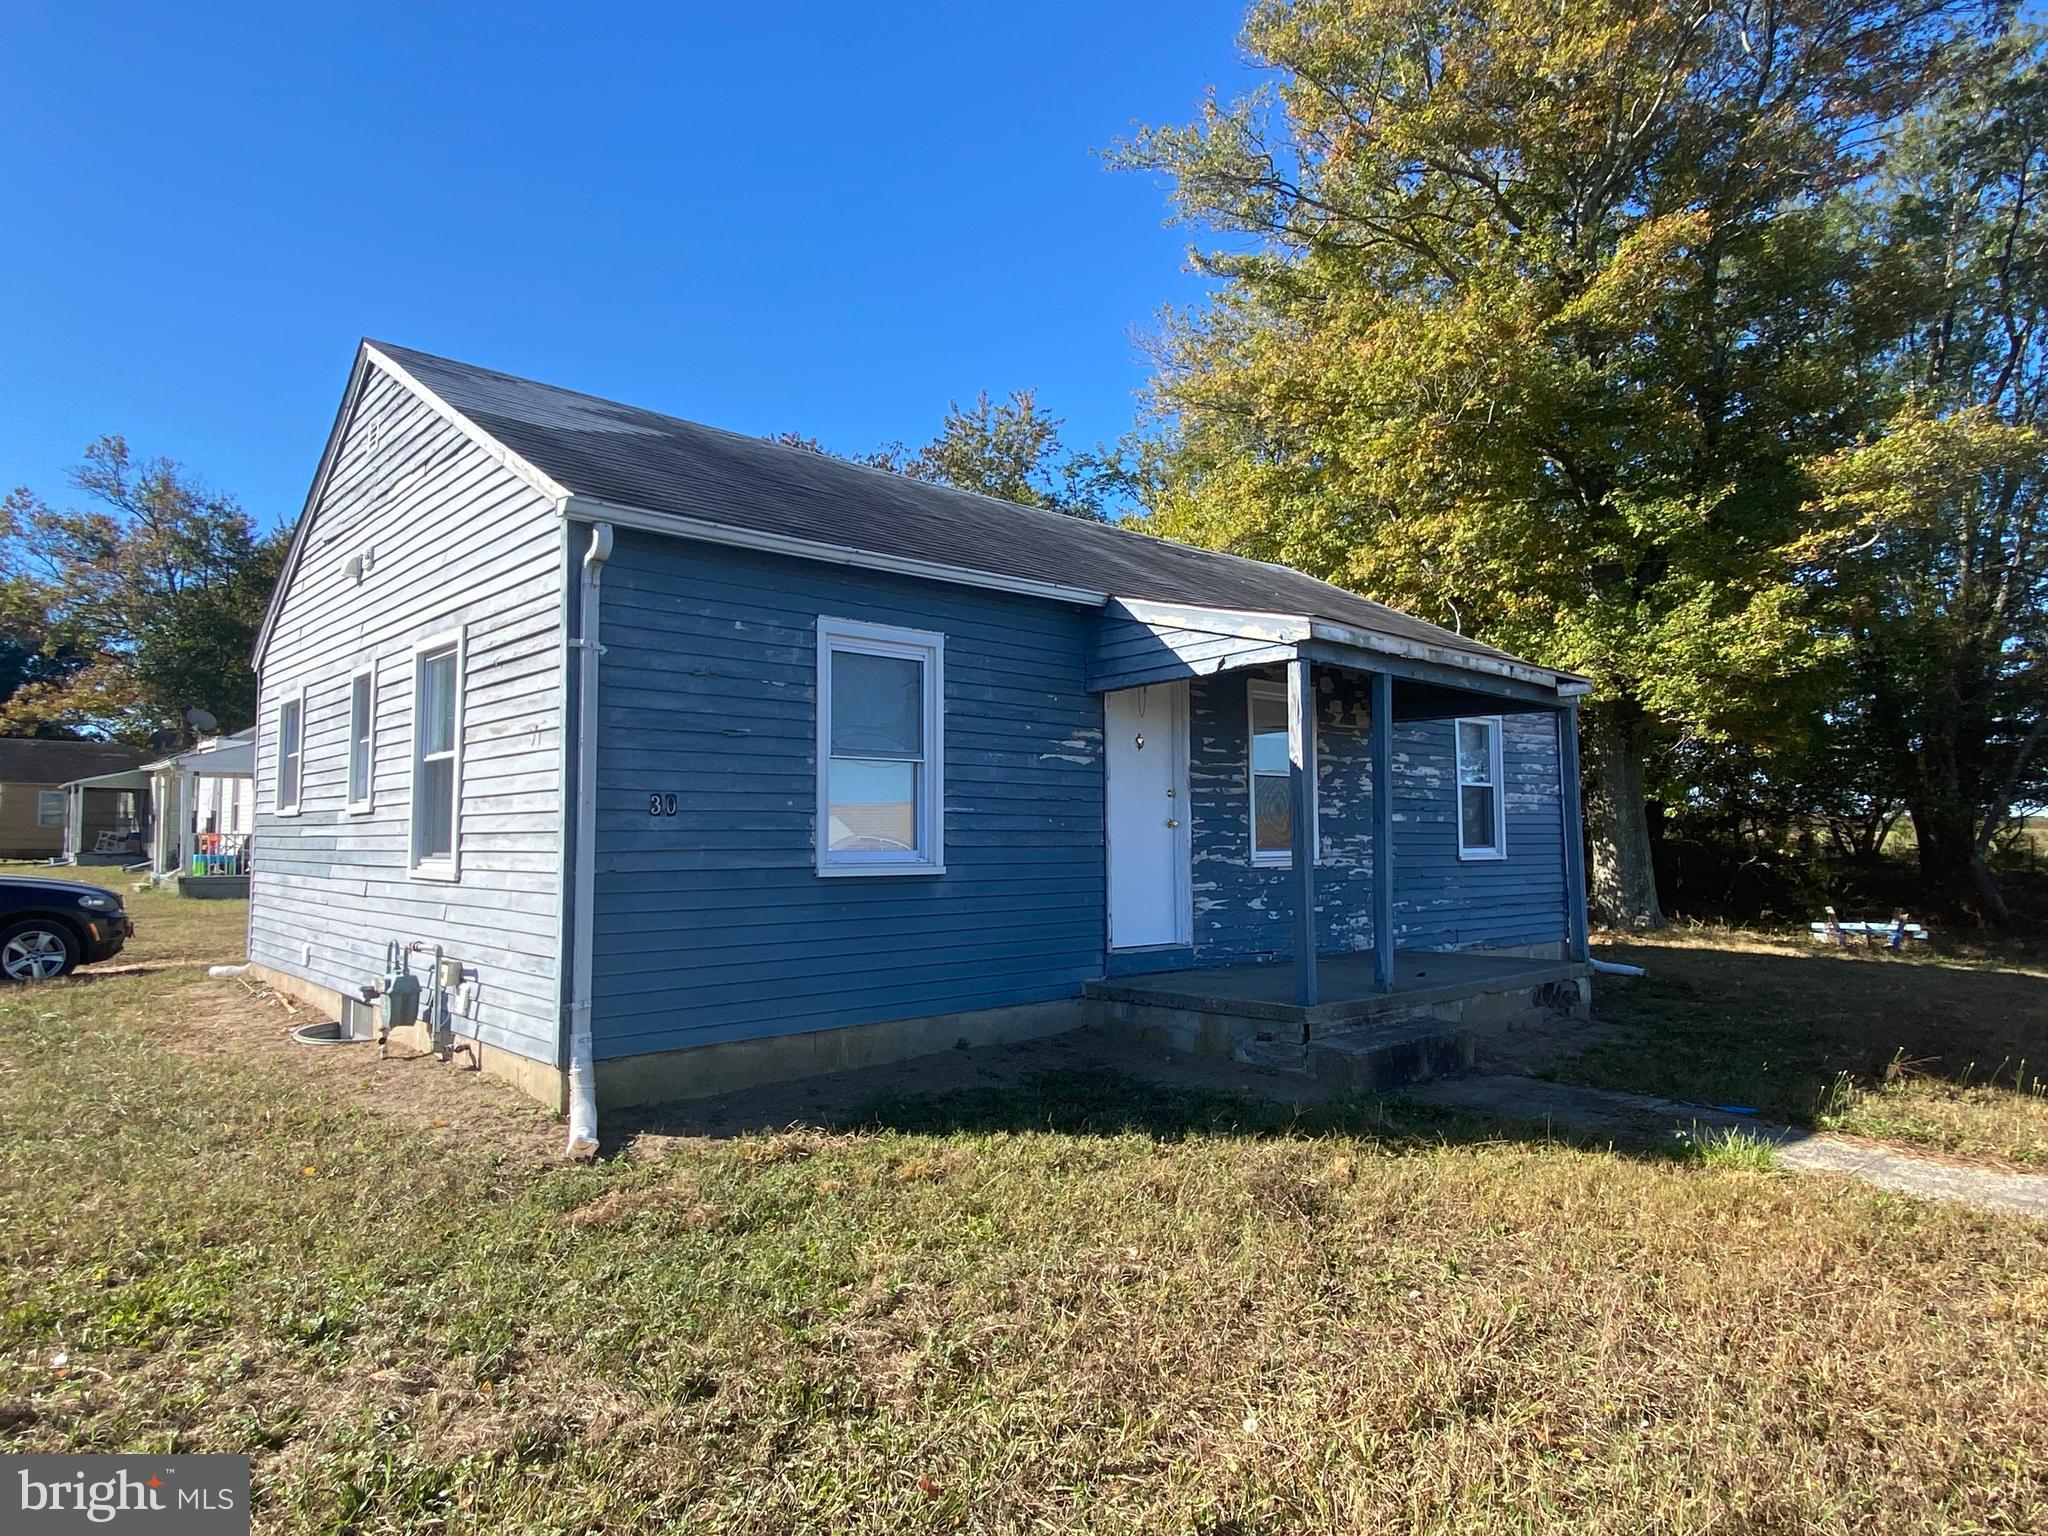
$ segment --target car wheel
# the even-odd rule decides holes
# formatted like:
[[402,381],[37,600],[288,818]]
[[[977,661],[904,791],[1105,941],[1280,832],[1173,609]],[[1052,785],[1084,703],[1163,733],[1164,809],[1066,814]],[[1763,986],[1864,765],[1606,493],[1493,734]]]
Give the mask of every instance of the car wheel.
[[78,940],[61,922],[31,919],[16,922],[0,930],[0,973],[6,980],[21,982],[53,979],[69,973],[79,962]]

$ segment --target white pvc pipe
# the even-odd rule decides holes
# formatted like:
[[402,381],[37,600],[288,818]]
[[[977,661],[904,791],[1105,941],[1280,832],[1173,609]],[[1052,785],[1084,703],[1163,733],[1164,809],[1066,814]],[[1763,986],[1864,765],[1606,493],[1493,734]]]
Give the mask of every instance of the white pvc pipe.
[[593,1156],[598,1144],[591,1023],[593,978],[597,741],[598,733],[599,613],[598,590],[602,568],[612,551],[615,536],[609,523],[593,525],[590,544],[582,560],[578,635],[573,641],[579,658],[576,733],[577,756],[574,859],[573,932],[571,940],[571,985],[569,1011],[569,1117],[567,1153],[571,1158]]
[[1594,973],[1628,977],[1646,977],[1647,971],[1641,967],[1598,959],[1594,959],[1589,962]]

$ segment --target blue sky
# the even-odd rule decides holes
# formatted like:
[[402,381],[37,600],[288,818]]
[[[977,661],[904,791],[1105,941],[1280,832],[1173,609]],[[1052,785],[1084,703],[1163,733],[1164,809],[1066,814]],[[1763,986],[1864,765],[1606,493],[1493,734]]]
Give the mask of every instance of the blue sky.
[[872,5],[595,7],[99,6],[62,0],[10,0],[0,15],[0,209],[0,488],[26,483],[56,501],[82,448],[104,431],[184,461],[267,522],[296,516],[359,336],[368,334],[745,431],[802,430],[843,451],[931,435],[949,399],[1031,385],[1082,445],[1124,432],[1146,370],[1132,335],[1200,291],[1153,179],[1108,171],[1094,153],[1140,121],[1186,121],[1210,84],[1231,95],[1254,82],[1233,49],[1243,1],[921,7]]

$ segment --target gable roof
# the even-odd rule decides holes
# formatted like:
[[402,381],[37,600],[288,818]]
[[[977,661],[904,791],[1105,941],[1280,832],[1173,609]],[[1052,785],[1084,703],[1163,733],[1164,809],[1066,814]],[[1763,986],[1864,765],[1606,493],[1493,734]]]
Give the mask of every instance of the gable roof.
[[[382,366],[488,445],[538,490],[595,519],[626,511],[652,515],[640,524],[690,536],[725,530],[788,544],[790,552],[854,551],[929,574],[960,573],[1097,604],[1116,598],[1322,620],[1492,670],[1504,664],[1569,682],[1573,676],[1534,664],[1286,567],[1182,544],[1149,534],[914,480],[870,467],[382,342],[363,342],[348,399],[359,390],[365,365]],[[274,613],[296,557],[295,549],[273,602]],[[346,426],[347,400],[335,439]],[[306,510],[318,500],[318,478]]]
[[130,769],[140,765],[148,754],[145,750],[117,743],[99,741],[9,737],[0,739],[0,783],[60,784],[81,778]]

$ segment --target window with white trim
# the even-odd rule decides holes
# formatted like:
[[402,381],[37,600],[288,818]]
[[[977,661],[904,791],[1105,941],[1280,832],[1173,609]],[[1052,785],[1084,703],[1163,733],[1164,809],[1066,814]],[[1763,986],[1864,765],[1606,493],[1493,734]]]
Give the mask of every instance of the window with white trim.
[[937,633],[823,617],[818,620],[817,867],[821,875],[943,873],[943,636]]
[[374,669],[363,669],[352,676],[349,697],[347,783],[347,806],[352,813],[371,810],[373,790],[375,689]]
[[280,813],[293,814],[299,809],[303,760],[303,718],[304,698],[302,691],[281,701],[278,708],[277,725],[277,772],[275,788],[274,809]]
[[425,642],[415,651],[414,666],[411,813],[411,871],[422,878],[455,879],[459,869],[459,826],[462,696],[462,647],[459,635]]
[[37,824],[45,828],[60,827],[65,824],[67,811],[67,796],[64,790],[39,790],[37,800]]
[[1505,817],[1501,722],[1499,717],[1462,718],[1455,721],[1456,740],[1459,852],[1463,859],[1496,859],[1505,857]]
[[[1292,860],[1291,776],[1288,719],[1288,692],[1286,684],[1254,679],[1248,681],[1251,858],[1255,864],[1288,865]],[[1313,729],[1308,746],[1311,842],[1315,841],[1319,813],[1315,766],[1316,746]]]

